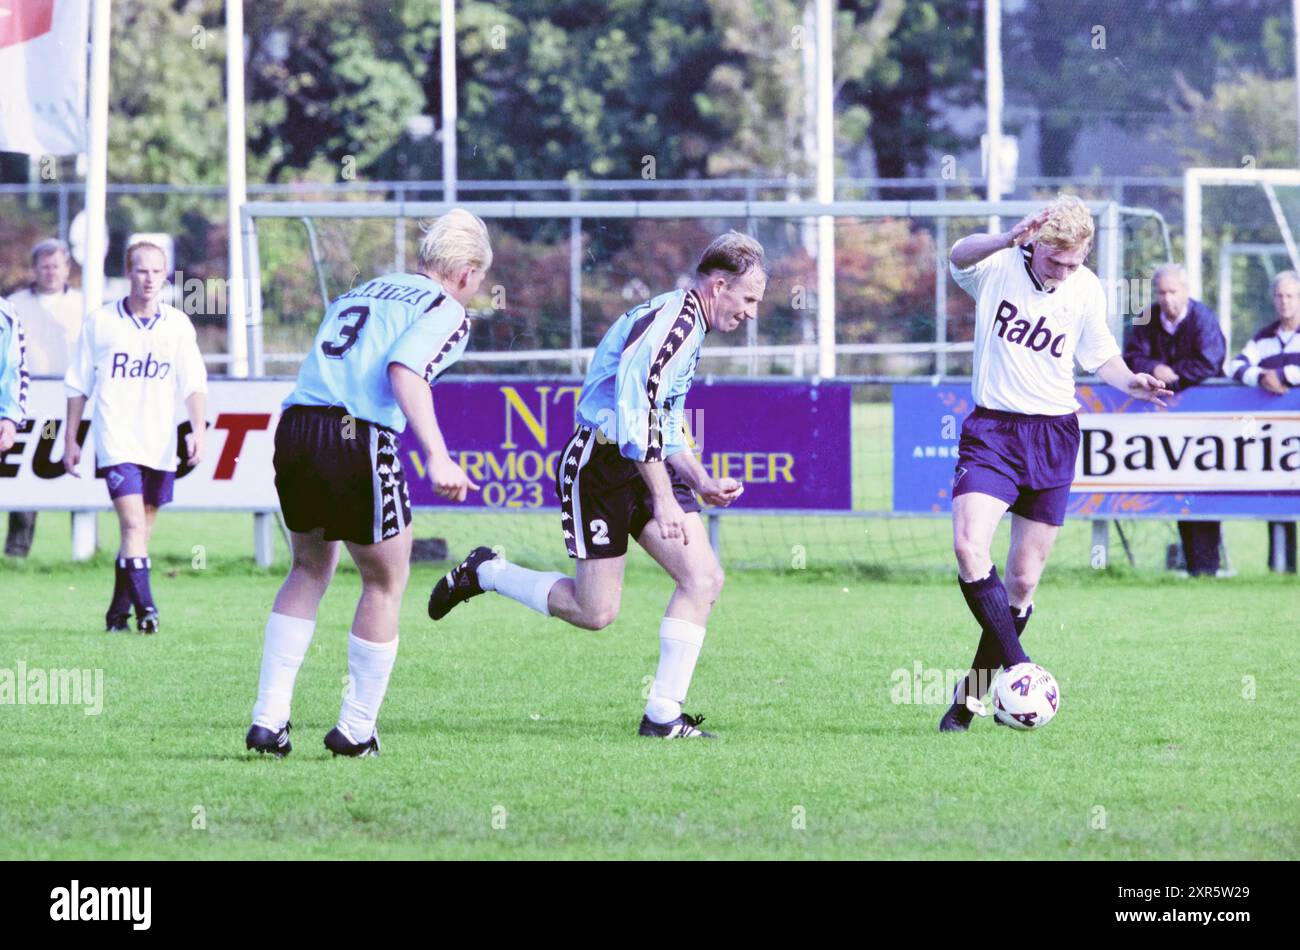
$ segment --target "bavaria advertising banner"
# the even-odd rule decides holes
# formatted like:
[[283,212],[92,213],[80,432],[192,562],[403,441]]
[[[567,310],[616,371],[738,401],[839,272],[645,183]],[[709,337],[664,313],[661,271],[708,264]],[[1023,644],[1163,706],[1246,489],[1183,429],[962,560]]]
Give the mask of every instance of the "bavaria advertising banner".
[[[1069,511],[1074,517],[1169,518],[1265,517],[1280,519],[1300,517],[1300,390],[1279,397],[1247,386],[1205,385],[1174,395],[1165,410],[1131,398],[1104,384],[1082,384],[1077,387],[1081,441]],[[963,420],[975,408],[969,386],[898,385],[894,387],[894,510],[901,513],[949,512],[951,484]]]
[[[696,452],[711,473],[742,479],[747,487],[740,504],[751,509],[846,510],[851,506],[850,386],[836,384],[700,382],[691,389],[685,415]],[[558,508],[553,491],[555,463],[573,428],[578,384],[568,381],[469,381],[440,382],[433,394],[439,421],[454,458],[482,488],[465,505],[506,509]],[[273,510],[278,507],[273,478],[273,437],[282,402],[294,386],[287,380],[211,380],[208,395],[209,430],[204,460],[192,471],[178,469],[174,505],[183,509]],[[84,451],[77,479],[66,474],[62,468],[63,424],[66,402],[62,382],[40,378],[31,384],[28,420],[12,450],[0,458],[0,508],[71,510],[110,507],[106,489],[95,476],[92,450]],[[427,466],[409,432],[401,438],[401,456],[415,506],[454,504],[436,497],[425,475]],[[93,446],[88,423],[83,423],[81,445]]]

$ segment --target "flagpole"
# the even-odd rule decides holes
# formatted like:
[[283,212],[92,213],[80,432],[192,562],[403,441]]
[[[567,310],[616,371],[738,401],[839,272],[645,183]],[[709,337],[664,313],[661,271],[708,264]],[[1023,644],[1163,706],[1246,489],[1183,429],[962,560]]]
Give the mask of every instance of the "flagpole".
[[86,316],[103,305],[104,279],[104,261],[106,253],[107,124],[109,91],[109,65],[111,22],[111,0],[92,0],[90,107],[87,156],[86,197],[86,252],[83,267],[82,284]]
[[[85,217],[86,223],[85,254],[82,267],[82,287],[85,317],[103,305],[104,289],[104,263],[107,249],[106,244],[107,126],[109,91],[109,64],[111,25],[111,0],[92,0],[90,75]],[[74,561],[85,561],[94,555],[97,544],[97,520],[95,511],[72,511],[72,556]]]
[[440,37],[442,128],[442,155],[443,163],[444,201],[453,202],[457,201],[457,148],[456,23],[455,0],[441,0]]
[[229,359],[227,375],[241,378],[249,376],[248,351],[248,332],[261,333],[261,327],[249,328],[246,322],[248,297],[253,288],[245,286],[241,210],[247,199],[246,186],[246,126],[245,121],[243,0],[226,0],[226,55],[228,186],[227,194],[228,236],[227,346]]

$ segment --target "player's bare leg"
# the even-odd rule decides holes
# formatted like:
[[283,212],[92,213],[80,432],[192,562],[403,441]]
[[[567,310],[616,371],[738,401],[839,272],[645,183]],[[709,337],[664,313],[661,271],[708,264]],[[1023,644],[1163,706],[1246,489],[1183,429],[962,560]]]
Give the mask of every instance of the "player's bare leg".
[[1010,547],[1006,568],[1006,584],[1009,602],[1013,610],[1020,611],[1031,608],[1034,594],[1060,529],[1056,526],[1013,515]]
[[626,556],[611,558],[577,560],[575,578],[560,578],[550,587],[547,597],[547,606],[550,614],[582,629],[601,630],[613,623],[619,613],[626,560]]
[[980,493],[972,492],[954,497],[952,509],[953,527],[953,544],[961,580],[970,583],[988,575],[993,566],[991,555],[992,542],[999,523],[1009,507],[1008,503],[992,496]]
[[987,680],[997,668],[1028,660],[1020,646],[1018,632],[1022,627],[1014,618],[1007,591],[991,560],[992,541],[998,524],[1009,507],[1006,501],[978,492],[968,492],[953,499],[953,525],[954,551],[958,563],[960,587],[969,608],[981,626],[981,636],[970,673],[957,687],[952,704],[940,722],[940,731],[965,731],[973,717],[966,704],[967,696],[978,699],[989,684]]
[[412,532],[408,526],[398,534],[376,544],[367,545],[346,541],[346,545],[361,574],[362,592],[356,609],[348,642],[348,685],[341,707],[338,724],[325,738],[325,746],[337,755],[364,756],[379,753],[379,745],[376,724],[397,654],[399,618],[402,598],[409,579]]
[[246,740],[247,748],[282,756],[292,750],[288,739],[290,710],[295,681],[312,639],[319,604],[333,576],[339,556],[340,542],[324,540],[323,528],[306,533],[290,531],[291,569],[276,598],[266,626],[258,693],[253,713],[253,723]]
[[138,558],[147,557],[147,544],[150,531],[150,525],[142,495],[138,494],[120,495],[112,500],[119,521],[120,535],[119,556]]
[[290,531],[291,568],[275,599],[272,610],[274,614],[311,621],[316,621],[319,604],[332,580],[339,559],[340,541],[325,541],[323,529],[318,528],[308,533]]
[[685,539],[662,539],[651,520],[637,541],[667,572],[677,585],[667,607],[660,629],[660,657],[641,727],[641,734],[668,738],[711,736],[696,727],[701,720],[685,715],[682,709],[704,639],[707,621],[724,584],[724,573],[709,543],[706,529],[698,513],[686,513],[684,525]]

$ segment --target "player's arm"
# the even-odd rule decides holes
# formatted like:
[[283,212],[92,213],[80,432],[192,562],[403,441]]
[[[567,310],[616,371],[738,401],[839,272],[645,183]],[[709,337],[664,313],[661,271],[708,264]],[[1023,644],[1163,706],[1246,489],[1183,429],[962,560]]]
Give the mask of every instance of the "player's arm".
[[16,441],[17,429],[25,421],[28,378],[20,326],[16,320],[0,316],[8,324],[0,338],[0,346],[4,346],[0,360],[0,455],[8,451]]
[[437,377],[456,361],[464,346],[448,348],[448,343],[464,330],[465,310],[449,297],[443,304],[416,317],[390,348],[387,359],[387,374],[394,396],[427,460],[430,480],[437,494],[450,500],[463,501],[469,490],[479,488],[452,459],[438,424],[431,396],[431,388]]
[[469,489],[478,490],[477,486],[451,457],[436,419],[436,415],[430,395],[430,388],[424,377],[399,361],[388,364],[389,380],[397,402],[428,461],[429,475],[437,493],[450,500],[463,501]]
[[952,246],[949,256],[950,261],[955,268],[966,269],[973,266],[998,251],[1024,244],[1032,239],[1046,222],[1048,214],[1047,208],[1021,219],[1010,230],[996,234],[974,234],[961,239]]
[[73,351],[65,378],[65,393],[67,397],[66,421],[64,427],[64,445],[63,462],[65,470],[75,477],[80,477],[77,467],[81,457],[81,446],[78,440],[78,435],[88,399],[94,388],[95,371],[93,358],[92,317],[86,320]]
[[661,461],[635,461],[634,463],[649,488],[655,522],[661,537],[666,540],[680,539],[684,545],[689,543],[685,525],[686,515],[675,496],[666,464]]
[[184,399],[192,431],[186,436],[187,466],[196,467],[203,457],[206,434],[206,391],[199,390],[192,393]]
[[195,334],[191,327],[181,357],[177,360],[178,366],[177,381],[179,389],[183,396],[192,431],[186,437],[186,462],[191,467],[197,466],[203,457],[207,431],[206,404],[207,373]]
[[68,395],[67,401],[63,461],[65,471],[75,477],[80,477],[77,467],[80,460],[81,450],[77,437],[82,421],[87,400],[86,395]]
[[[665,458],[674,452],[673,435],[665,405],[667,397],[673,390],[673,376],[685,362],[685,357],[672,361],[665,347],[670,345],[662,330],[652,326],[637,344],[625,350],[621,356],[616,378],[616,430],[620,453],[635,463],[650,492],[655,522],[662,538],[687,540],[685,530],[685,513],[675,498]],[[671,326],[671,317],[664,320]]]
[[714,478],[708,472],[688,444],[667,458],[669,464],[682,480],[698,493],[708,505],[726,507],[743,493],[743,484],[738,480],[730,477]]
[[1171,389],[1155,377],[1145,373],[1133,373],[1119,354],[1107,360],[1096,369],[1096,375],[1109,385],[1126,393],[1132,397],[1153,403],[1161,407],[1166,406],[1162,399],[1174,395]]

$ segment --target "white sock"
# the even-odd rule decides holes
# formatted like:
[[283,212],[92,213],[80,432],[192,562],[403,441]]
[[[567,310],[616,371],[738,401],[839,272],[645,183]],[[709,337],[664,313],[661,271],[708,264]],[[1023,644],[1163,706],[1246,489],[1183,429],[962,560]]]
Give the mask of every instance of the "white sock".
[[646,716],[653,722],[661,724],[673,721],[680,716],[705,635],[705,628],[691,622],[666,616],[660,627],[660,659],[645,711]]
[[480,585],[485,590],[493,590],[549,617],[548,595],[555,583],[568,576],[562,573],[536,571],[515,565],[500,557],[479,565],[477,572]]
[[264,647],[257,699],[253,711],[253,723],[277,732],[281,730],[289,719],[291,702],[296,676],[303,662],[314,632],[315,621],[298,618],[272,612],[265,627]]
[[398,649],[398,639],[380,643],[363,640],[351,632],[348,643],[349,683],[341,708],[338,725],[341,731],[355,743],[367,742],[374,734],[377,717],[386,692]]

